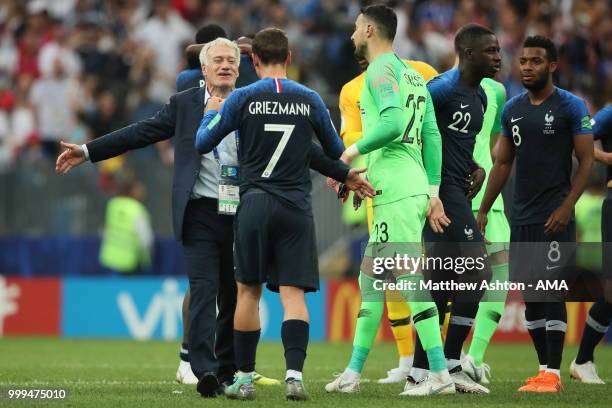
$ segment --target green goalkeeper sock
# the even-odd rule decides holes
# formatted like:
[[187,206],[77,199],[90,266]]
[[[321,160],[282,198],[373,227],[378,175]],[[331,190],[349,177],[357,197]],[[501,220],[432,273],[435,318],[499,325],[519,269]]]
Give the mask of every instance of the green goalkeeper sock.
[[362,300],[356,326],[353,344],[353,350],[348,367],[355,372],[361,373],[364,365],[377,334],[384,307],[384,292],[375,290],[373,285],[376,279],[360,273],[360,287]]
[[[443,371],[447,368],[442,343],[439,319],[437,307],[433,301],[410,301],[415,298],[415,294],[410,290],[401,291],[404,297],[409,303],[412,313],[414,325],[424,350],[426,351],[429,364],[430,371],[435,372]],[[422,275],[404,275],[397,278],[398,285],[402,281],[412,281],[418,283],[422,279]],[[423,296],[422,291],[419,297]]]
[[[469,349],[468,355],[472,357],[476,366],[480,366],[483,362],[485,352],[503,314],[505,305],[505,301],[488,301],[479,303],[479,308],[475,320],[474,334]],[[507,280],[508,276],[508,264],[494,265],[492,267],[493,276],[492,281],[498,280],[503,281]],[[494,299],[500,299],[500,296],[505,298],[505,294],[502,293],[496,290]]]

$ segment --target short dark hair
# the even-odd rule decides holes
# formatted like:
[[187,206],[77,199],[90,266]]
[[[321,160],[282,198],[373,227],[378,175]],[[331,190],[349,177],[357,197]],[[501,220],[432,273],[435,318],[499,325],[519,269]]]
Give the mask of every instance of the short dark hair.
[[539,35],[534,36],[528,36],[525,40],[523,44],[523,48],[543,48],[546,50],[547,58],[550,62],[557,62],[557,49],[554,43],[550,39]]
[[227,38],[227,35],[224,29],[220,26],[216,24],[207,24],[198,30],[195,36],[195,42],[198,44],[204,44],[214,40],[218,38]]
[[258,32],[255,36],[252,42],[252,50],[254,54],[258,56],[263,64],[281,64],[285,62],[289,52],[288,39],[284,31],[277,28],[267,28]]
[[383,4],[374,4],[361,9],[361,14],[362,14],[375,23],[382,36],[389,41],[393,41],[395,37],[397,28],[397,15],[393,9]]
[[199,58],[199,52],[202,47],[197,45],[192,45],[187,47],[185,52],[187,65],[187,69],[200,69],[201,65]]
[[473,48],[477,40],[484,36],[491,35],[496,35],[493,31],[488,28],[478,24],[474,23],[470,23],[461,27],[456,33],[454,41],[455,50],[457,54],[461,54],[466,48]]

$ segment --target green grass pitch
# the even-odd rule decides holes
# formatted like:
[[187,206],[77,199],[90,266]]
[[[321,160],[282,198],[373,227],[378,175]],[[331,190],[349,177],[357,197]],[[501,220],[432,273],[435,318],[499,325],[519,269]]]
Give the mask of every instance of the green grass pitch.
[[[35,406],[110,407],[217,407],[224,406],[263,407],[267,408],[299,403],[283,401],[283,386],[258,387],[256,402],[230,401],[224,398],[202,399],[196,392],[194,386],[179,385],[173,381],[178,362],[178,343],[107,340],[66,340],[46,338],[1,338],[0,343],[0,390],[11,387],[34,388],[62,387],[69,391],[69,400],[60,403],[42,402]],[[306,386],[313,400],[304,404],[308,406],[366,408],[403,406],[424,407],[551,407],[612,407],[612,347],[600,346],[595,353],[601,377],[610,384],[602,386],[581,384],[569,380],[568,367],[576,352],[576,347],[567,348],[564,355],[563,376],[565,391],[559,395],[520,394],[515,391],[525,377],[535,374],[535,354],[529,345],[492,345],[485,360],[492,365],[491,396],[459,395],[412,399],[401,398],[397,395],[402,389],[403,385],[379,385],[372,382],[362,383],[360,394],[350,395],[326,394],[323,387],[332,377],[332,373],[342,370],[349,358],[350,345],[314,343],[309,345],[305,372]],[[366,365],[363,378],[378,379],[396,364],[397,357],[393,343],[386,343],[375,346]],[[258,371],[268,376],[281,378],[285,372],[280,343],[263,343],[258,350]],[[0,400],[0,406],[31,406],[31,403],[8,402]]]

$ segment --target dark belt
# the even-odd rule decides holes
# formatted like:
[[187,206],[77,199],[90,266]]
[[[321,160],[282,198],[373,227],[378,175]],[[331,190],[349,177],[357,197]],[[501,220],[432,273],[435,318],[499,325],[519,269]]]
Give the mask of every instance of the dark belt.
[[201,197],[199,198],[194,198],[189,200],[189,204],[199,206],[214,208],[216,210],[218,205],[218,201],[216,198],[206,197]]

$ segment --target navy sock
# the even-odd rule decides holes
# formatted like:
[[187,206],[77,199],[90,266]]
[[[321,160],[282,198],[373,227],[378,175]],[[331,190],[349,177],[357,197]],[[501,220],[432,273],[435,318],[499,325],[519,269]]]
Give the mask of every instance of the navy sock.
[[547,303],[546,328],[547,364],[547,368],[559,370],[561,365],[565,335],[567,327],[567,317],[565,303],[563,302]]
[[186,343],[182,343],[180,351],[179,356],[182,361],[189,362],[188,348],[188,344]]
[[534,345],[538,357],[539,365],[547,365],[547,346],[546,323],[544,304],[529,302],[525,304],[525,311],[526,327]]
[[236,365],[238,369],[243,372],[251,372],[255,371],[256,352],[261,330],[251,331],[246,332],[242,331],[234,330],[234,339],[235,351]]
[[444,355],[449,359],[460,360],[462,347],[473,325],[478,309],[478,303],[472,303],[454,302],[451,308],[451,315],[446,338],[444,348]]
[[594,349],[604,336],[609,328],[610,320],[612,317],[612,304],[603,301],[595,302],[588,313],[578,353],[576,359],[576,364],[583,364],[589,361],[594,361]]
[[306,356],[306,352],[309,339],[309,325],[307,322],[300,320],[287,320],[282,323],[281,334],[282,341],[285,351],[286,369],[302,372]]

